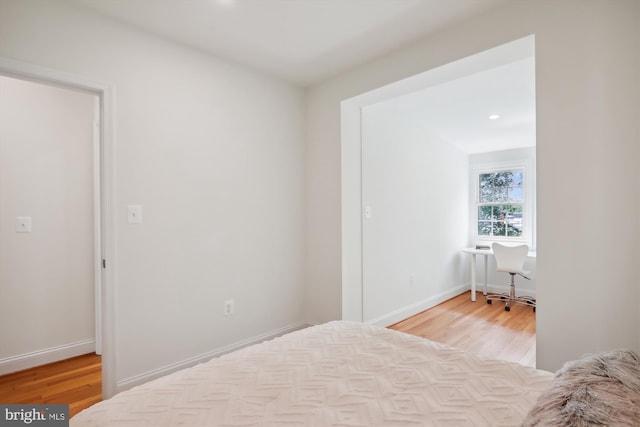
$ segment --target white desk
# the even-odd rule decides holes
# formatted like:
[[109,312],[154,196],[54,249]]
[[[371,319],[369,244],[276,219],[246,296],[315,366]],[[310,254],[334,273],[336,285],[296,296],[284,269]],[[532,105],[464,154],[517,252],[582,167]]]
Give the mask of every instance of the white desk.
[[[476,277],[477,255],[482,255],[484,258],[484,289],[483,294],[487,295],[488,266],[488,256],[493,254],[493,250],[489,249],[463,248],[463,252],[470,254],[471,286],[471,301],[476,301]],[[532,258],[536,258],[536,251],[529,251],[526,257]]]

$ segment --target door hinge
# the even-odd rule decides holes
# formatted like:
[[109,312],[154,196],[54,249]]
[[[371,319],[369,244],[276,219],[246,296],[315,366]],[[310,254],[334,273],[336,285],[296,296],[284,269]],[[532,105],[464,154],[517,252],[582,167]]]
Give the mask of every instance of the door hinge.
[[102,268],[105,269],[106,269],[106,260],[104,259],[102,259]]

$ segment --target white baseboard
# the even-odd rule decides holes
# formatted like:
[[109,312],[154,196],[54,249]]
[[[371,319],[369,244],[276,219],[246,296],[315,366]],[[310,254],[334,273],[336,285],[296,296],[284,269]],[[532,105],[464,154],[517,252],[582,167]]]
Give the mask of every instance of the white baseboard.
[[96,346],[95,339],[90,339],[36,351],[6,358],[0,359],[0,375],[14,372],[62,360],[81,355],[94,352]]
[[[309,322],[301,322],[257,336],[199,355],[134,376],[117,382],[117,393],[185,368],[187,368],[245,347],[314,325]],[[464,284],[434,296],[407,306],[366,322],[364,323],[385,327],[398,322],[437,305],[460,294],[470,290],[470,284]],[[500,286],[488,285],[489,292],[508,292],[509,286]],[[535,291],[522,289],[528,295],[535,297]],[[477,290],[482,291],[485,287],[479,286]]]
[[187,368],[245,347],[275,338],[313,325],[308,322],[301,322],[257,336],[214,350],[210,352],[189,358],[163,367],[148,371],[138,375],[117,382],[117,389],[116,393],[126,390],[154,379],[159,378],[182,369]]
[[462,285],[421,301],[391,312],[366,322],[368,324],[386,327],[412,316],[437,305],[466,291],[470,289],[470,284]]
[[[489,293],[509,293],[510,291],[509,286],[497,285],[488,284],[487,287]],[[530,296],[536,299],[536,291],[533,289],[521,288],[516,285],[516,296]],[[476,290],[479,291],[484,291],[484,285],[479,285]]]
[[[426,310],[435,306],[447,300],[470,290],[470,283],[468,283],[449,290],[437,295],[391,312],[366,322],[373,325],[386,327]],[[489,293],[509,293],[509,286],[505,286],[488,284],[487,287]],[[516,296],[530,296],[535,298],[536,294],[535,290],[516,287]],[[476,290],[480,292],[484,291],[484,285],[478,285]]]

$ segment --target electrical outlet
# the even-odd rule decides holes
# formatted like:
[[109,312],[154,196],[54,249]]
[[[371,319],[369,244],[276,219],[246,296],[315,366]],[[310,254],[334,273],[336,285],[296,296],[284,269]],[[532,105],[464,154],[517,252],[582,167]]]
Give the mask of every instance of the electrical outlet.
[[226,300],[224,303],[224,313],[226,316],[234,314],[234,300],[232,299],[230,300]]

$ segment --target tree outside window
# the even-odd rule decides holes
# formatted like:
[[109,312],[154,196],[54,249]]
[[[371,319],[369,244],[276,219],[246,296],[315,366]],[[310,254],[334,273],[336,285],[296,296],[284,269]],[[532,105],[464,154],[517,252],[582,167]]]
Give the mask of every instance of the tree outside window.
[[491,237],[521,237],[523,232],[523,209],[524,203],[523,180],[523,169],[512,169],[478,174],[478,215],[477,228],[478,236]]

